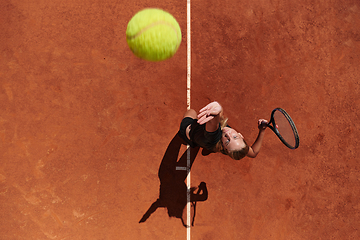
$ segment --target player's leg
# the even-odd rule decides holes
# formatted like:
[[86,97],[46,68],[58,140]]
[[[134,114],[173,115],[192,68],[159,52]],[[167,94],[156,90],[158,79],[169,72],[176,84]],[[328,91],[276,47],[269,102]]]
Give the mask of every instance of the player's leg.
[[189,109],[191,110],[187,110],[186,113],[185,113],[183,118],[189,117],[195,119],[197,119],[197,114],[195,110],[193,109]]
[[197,145],[190,141],[189,133],[190,131],[190,127],[193,122],[197,120],[194,119],[197,119],[197,114],[195,110],[191,109],[186,111],[180,124],[179,135],[180,133],[181,138],[185,140],[185,142],[191,146],[191,147],[195,147]]
[[[188,109],[184,115],[184,118],[189,117],[193,119],[197,119],[197,114],[195,110],[193,109],[189,109],[189,111]],[[189,134],[189,133],[191,129],[191,125],[188,125],[186,128],[186,135],[188,139],[190,139]]]

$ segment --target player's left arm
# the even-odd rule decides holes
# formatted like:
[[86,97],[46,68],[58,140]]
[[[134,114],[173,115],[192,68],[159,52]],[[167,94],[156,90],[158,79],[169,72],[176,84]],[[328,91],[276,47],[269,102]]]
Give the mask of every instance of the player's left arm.
[[257,137],[255,141],[251,147],[249,147],[249,151],[247,155],[248,157],[255,158],[258,154],[260,151],[265,133],[265,129],[266,129],[268,125],[268,121],[264,119],[260,119],[258,122],[258,126],[259,132]]
[[210,103],[200,110],[198,116],[198,123],[202,125],[206,123],[206,127],[205,127],[207,132],[213,132],[217,130],[219,125],[220,120],[223,112],[223,108],[222,107],[217,101]]

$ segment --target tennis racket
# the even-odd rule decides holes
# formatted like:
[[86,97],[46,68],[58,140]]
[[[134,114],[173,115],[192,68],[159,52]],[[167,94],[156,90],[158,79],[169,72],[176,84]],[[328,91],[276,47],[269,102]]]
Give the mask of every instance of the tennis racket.
[[268,124],[268,126],[279,138],[287,147],[291,149],[295,149],[298,148],[299,144],[299,136],[295,125],[293,121],[289,115],[284,109],[280,108],[277,108],[272,111],[270,120]]

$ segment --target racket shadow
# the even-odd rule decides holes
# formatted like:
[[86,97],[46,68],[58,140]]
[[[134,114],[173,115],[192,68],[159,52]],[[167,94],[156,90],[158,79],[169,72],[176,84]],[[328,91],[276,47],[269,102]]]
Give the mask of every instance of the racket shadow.
[[[139,222],[140,223],[145,222],[159,207],[167,208],[169,217],[174,217],[180,219],[184,227],[190,227],[185,223],[186,215],[184,217],[184,211],[188,201],[188,191],[185,180],[191,168],[199,151],[199,147],[194,148],[190,148],[190,169],[188,170],[180,170],[187,167],[187,149],[182,155],[178,161],[178,158],[181,146],[186,144],[177,133],[168,146],[166,151],[163,157],[159,168],[158,175],[160,182],[159,198],[150,206]],[[190,201],[192,204],[193,211],[192,222],[192,226],[194,223],[196,208],[196,202],[201,201],[207,201],[208,193],[205,182],[203,182],[196,188],[191,188],[190,193]]]

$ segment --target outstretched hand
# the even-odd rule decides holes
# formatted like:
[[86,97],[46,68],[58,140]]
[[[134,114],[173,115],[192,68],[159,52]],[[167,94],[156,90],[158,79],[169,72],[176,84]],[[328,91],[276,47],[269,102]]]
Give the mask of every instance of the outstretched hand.
[[213,119],[216,116],[222,112],[222,107],[217,101],[210,103],[200,110],[198,116],[198,123],[201,125],[206,123]]

